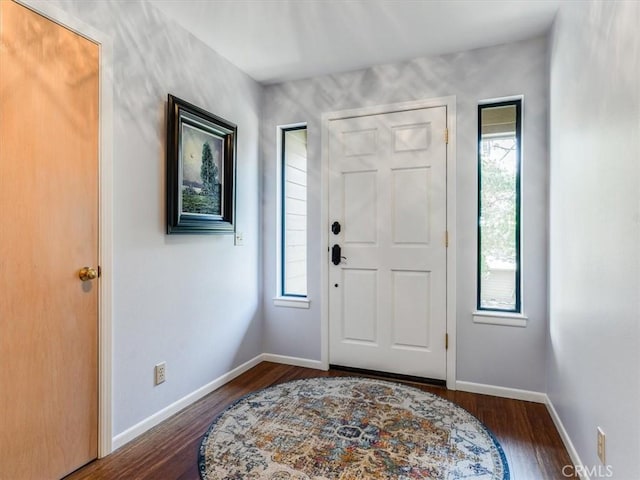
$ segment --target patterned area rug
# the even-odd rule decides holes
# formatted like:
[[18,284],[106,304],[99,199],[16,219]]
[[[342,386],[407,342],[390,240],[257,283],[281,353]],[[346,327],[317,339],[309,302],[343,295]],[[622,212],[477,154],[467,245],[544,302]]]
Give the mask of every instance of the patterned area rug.
[[215,420],[202,441],[199,460],[200,475],[203,480],[269,480],[442,479],[450,480],[459,479],[509,480],[509,471],[503,451],[496,439],[475,417],[449,401],[412,387],[384,381],[360,378],[335,377],[307,379],[289,382],[250,394],[230,406]]

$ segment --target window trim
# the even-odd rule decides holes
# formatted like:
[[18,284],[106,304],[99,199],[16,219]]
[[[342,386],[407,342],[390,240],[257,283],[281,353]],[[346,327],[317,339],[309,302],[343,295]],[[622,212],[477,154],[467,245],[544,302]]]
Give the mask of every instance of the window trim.
[[[476,312],[479,317],[481,313],[490,312],[506,314],[516,314],[523,315],[522,296],[522,252],[521,248],[522,242],[522,108],[523,98],[519,96],[501,100],[482,102],[478,103],[477,132],[477,210],[476,214],[477,232],[477,248],[476,281],[477,285],[476,302]],[[516,162],[516,224],[515,247],[516,252],[515,289],[515,308],[511,309],[488,308],[481,306],[481,229],[480,223],[482,187],[482,166],[481,159],[482,127],[482,109],[514,105],[516,109],[516,141],[517,145]]]
[[286,220],[284,194],[286,181],[284,163],[286,151],[285,146],[285,133],[292,131],[307,129],[307,123],[305,122],[291,124],[278,126],[276,134],[277,142],[277,184],[276,193],[277,197],[276,248],[276,295],[273,300],[275,306],[283,307],[304,308],[309,308],[308,293],[308,277],[307,280],[307,295],[285,293],[285,238]]
[[528,320],[528,316],[523,313],[493,310],[484,310],[480,311],[474,311],[472,315],[474,323],[518,327],[527,327]]

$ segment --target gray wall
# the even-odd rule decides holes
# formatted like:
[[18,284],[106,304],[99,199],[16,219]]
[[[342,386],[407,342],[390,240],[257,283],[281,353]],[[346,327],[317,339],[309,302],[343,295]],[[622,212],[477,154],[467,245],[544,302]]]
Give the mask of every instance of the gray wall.
[[[264,352],[320,360],[320,265],[327,260],[327,253],[320,250],[320,211],[321,113],[329,111],[452,95],[457,97],[457,291],[457,380],[545,392],[545,361],[547,318],[546,250],[547,222],[547,116],[548,59],[546,38],[539,38],[524,42],[370,68],[365,70],[273,85],[265,88],[262,134],[263,176],[263,249],[264,343]],[[473,324],[472,317],[476,300],[476,168],[477,104],[479,100],[524,93],[523,224],[524,306],[530,322],[526,328]],[[308,259],[310,310],[275,307],[272,300],[276,293],[276,126],[304,121],[308,122],[309,174],[309,236]]]
[[[262,352],[259,250],[259,184],[258,145],[262,87],[151,6],[140,2],[95,2],[55,0],[56,5],[114,39],[114,84],[114,192],[113,431],[116,435]],[[244,234],[245,247],[233,247],[233,236],[165,236],[165,109],[168,92],[238,124],[237,225]],[[167,382],[153,387],[153,366],[160,361],[167,361]]]
[[607,463],[613,467],[613,478],[627,480],[640,478],[638,455],[640,451],[640,304],[640,35],[640,2],[589,2],[585,4],[566,2],[562,7],[557,19],[551,45],[550,128],[550,307],[548,393],[584,465],[600,465],[596,455],[596,427],[600,426],[607,436]]

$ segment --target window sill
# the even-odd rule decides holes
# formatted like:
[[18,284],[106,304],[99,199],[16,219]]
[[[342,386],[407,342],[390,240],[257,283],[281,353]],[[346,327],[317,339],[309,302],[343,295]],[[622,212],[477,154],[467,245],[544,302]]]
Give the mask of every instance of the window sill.
[[275,297],[273,300],[274,306],[281,307],[295,308],[308,309],[310,308],[310,300],[306,297]]
[[510,312],[485,311],[473,311],[473,323],[518,327],[527,327],[528,318],[525,314]]

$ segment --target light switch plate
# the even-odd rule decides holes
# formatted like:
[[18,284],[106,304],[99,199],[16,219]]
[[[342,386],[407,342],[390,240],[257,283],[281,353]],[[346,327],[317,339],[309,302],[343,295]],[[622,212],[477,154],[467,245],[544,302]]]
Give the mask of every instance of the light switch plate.
[[244,244],[243,232],[236,232],[235,235],[235,246],[243,246]]

